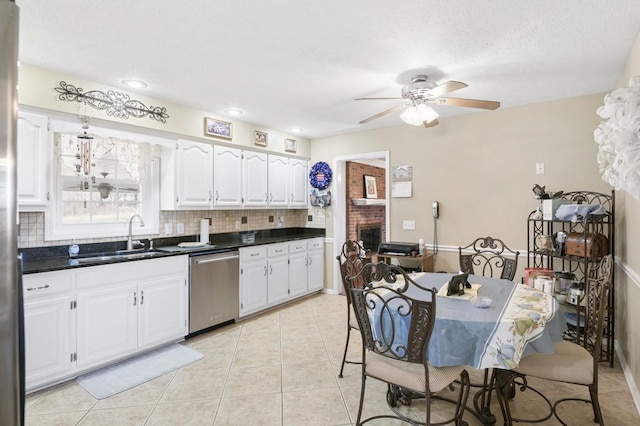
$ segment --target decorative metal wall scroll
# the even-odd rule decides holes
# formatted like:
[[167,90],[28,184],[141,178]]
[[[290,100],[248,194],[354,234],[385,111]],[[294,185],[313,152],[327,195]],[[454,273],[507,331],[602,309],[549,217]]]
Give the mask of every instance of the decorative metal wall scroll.
[[161,107],[147,106],[143,103],[137,100],[132,100],[129,95],[111,90],[106,92],[94,90],[83,93],[83,89],[62,81],[53,89],[59,93],[58,99],[62,101],[81,102],[94,108],[106,111],[107,115],[119,118],[127,119],[131,116],[138,118],[142,118],[148,116],[153,120],[165,123],[167,118],[169,118],[165,107]]

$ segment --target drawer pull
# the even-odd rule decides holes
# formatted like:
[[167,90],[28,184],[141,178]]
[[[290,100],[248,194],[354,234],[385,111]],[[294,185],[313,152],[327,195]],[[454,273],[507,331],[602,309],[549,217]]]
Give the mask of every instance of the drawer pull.
[[27,288],[27,291],[31,291],[45,289],[49,288],[50,286],[51,285],[47,284],[46,285],[38,287],[33,287]]

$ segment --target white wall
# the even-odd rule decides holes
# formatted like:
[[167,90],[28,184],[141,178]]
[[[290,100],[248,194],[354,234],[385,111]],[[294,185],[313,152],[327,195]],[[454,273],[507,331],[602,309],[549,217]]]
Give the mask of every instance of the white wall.
[[[640,302],[640,239],[640,201],[632,196],[621,191],[617,196],[617,219],[616,238],[618,265],[616,272],[617,276],[615,288],[617,300],[616,323],[616,339],[618,343],[620,352],[626,363],[626,371],[628,379],[633,379],[636,387],[635,392],[636,406],[640,407],[640,344],[640,310],[638,306]],[[626,64],[619,76],[616,87],[628,87],[629,78],[640,75],[640,33],[636,38]]]

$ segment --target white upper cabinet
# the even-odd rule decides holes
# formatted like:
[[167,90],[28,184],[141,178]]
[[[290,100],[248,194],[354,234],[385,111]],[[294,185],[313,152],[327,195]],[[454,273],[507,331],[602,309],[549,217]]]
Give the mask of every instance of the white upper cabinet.
[[267,178],[268,174],[267,159],[267,154],[259,152],[249,151],[243,151],[243,195],[244,201],[243,205],[249,207],[266,207],[268,200],[268,187]]
[[289,158],[284,156],[274,155],[269,154],[268,157],[268,178],[269,196],[268,205],[271,207],[288,207],[289,205],[290,194],[289,175]]
[[161,209],[168,210],[211,209],[213,205],[213,146],[208,144],[179,140],[173,152],[165,150],[163,157],[163,170],[161,184]]
[[224,146],[214,145],[214,180],[214,206],[219,207],[240,207],[242,204],[242,150]]
[[289,160],[290,184],[290,200],[289,207],[298,207],[305,208],[309,205],[307,203],[308,197],[308,187],[307,183],[308,175],[308,162],[304,160],[292,158]]
[[48,117],[20,111],[18,115],[17,131],[17,195],[18,207],[20,211],[41,211],[47,209],[49,190],[48,185],[51,167],[52,153],[52,143],[48,126]]
[[218,145],[179,140],[173,150],[168,148],[163,149],[161,181],[161,210],[209,210],[219,208],[306,208],[308,197],[308,164],[306,160]]

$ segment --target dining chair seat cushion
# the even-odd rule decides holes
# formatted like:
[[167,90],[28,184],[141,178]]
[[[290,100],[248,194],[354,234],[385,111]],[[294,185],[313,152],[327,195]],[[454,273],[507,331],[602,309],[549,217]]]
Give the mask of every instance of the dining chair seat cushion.
[[518,367],[513,371],[529,376],[556,381],[586,385],[590,385],[594,382],[593,371],[593,360],[591,355],[584,347],[568,341],[562,341],[554,345],[554,353],[534,353],[522,358]]
[[[372,352],[368,352],[366,360],[365,370],[367,374],[393,384],[419,392],[424,393],[426,389],[425,382],[424,364],[406,362],[391,358]],[[444,388],[460,377],[460,375],[464,369],[464,366],[441,367],[434,367],[429,364],[429,388],[430,392],[436,392]]]

